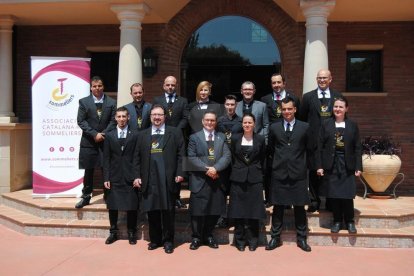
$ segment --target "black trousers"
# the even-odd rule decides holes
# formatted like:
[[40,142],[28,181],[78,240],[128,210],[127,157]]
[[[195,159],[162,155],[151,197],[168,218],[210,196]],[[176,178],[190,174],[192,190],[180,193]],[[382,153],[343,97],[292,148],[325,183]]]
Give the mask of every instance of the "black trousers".
[[167,243],[174,243],[175,219],[175,207],[170,210],[156,210],[147,212],[148,216],[149,233],[150,241],[159,245]]
[[[297,240],[307,240],[307,221],[306,212],[303,206],[294,206],[294,212],[295,226],[297,234]],[[279,238],[281,234],[282,230],[283,223],[284,217],[285,206],[281,205],[274,205],[273,210],[272,218],[271,237],[274,238]]]
[[[135,233],[136,233],[138,211],[136,210],[128,210],[127,213],[127,226],[128,232]],[[117,233],[118,229],[117,225],[118,219],[118,210],[108,210],[109,215],[110,227],[110,232],[113,233]]]
[[309,170],[309,186],[311,201],[311,205],[317,209],[319,210],[321,202],[320,196],[319,195],[320,191],[319,191],[322,184],[322,177],[317,175],[317,174],[316,170]]
[[[85,169],[84,174],[83,186],[82,193],[82,199],[91,195],[93,191],[94,173],[95,169],[93,168],[89,169]],[[103,175],[102,169],[101,167],[101,172]]]
[[235,226],[235,230],[234,234],[235,238],[235,245],[238,246],[245,246],[246,242],[251,246],[257,246],[258,242],[259,230],[259,220],[257,219],[245,219],[237,218],[239,219],[234,219]]
[[354,204],[353,199],[343,199],[331,198],[330,200],[331,210],[332,208],[333,218],[334,222],[341,222],[345,221],[345,223],[355,222],[354,221]]
[[219,216],[215,215],[208,215],[206,216],[191,216],[192,238],[198,240],[205,242],[208,238],[213,236],[212,233],[218,220]]

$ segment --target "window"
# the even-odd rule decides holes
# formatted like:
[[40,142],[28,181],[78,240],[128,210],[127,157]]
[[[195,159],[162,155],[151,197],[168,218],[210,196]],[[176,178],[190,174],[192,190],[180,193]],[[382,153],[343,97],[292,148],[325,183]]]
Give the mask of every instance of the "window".
[[116,92],[118,89],[118,79],[119,57],[119,52],[91,52],[91,76],[100,76],[103,80],[106,93],[107,92]]
[[382,91],[382,63],[381,59],[382,55],[382,51],[374,51],[367,50],[363,51],[348,51],[347,54],[346,83],[346,87],[347,91],[352,92],[377,92]]

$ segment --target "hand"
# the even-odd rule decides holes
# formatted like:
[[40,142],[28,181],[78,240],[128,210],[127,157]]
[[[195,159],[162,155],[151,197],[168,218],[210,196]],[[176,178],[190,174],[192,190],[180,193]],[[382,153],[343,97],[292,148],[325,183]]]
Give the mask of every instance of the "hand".
[[175,178],[175,182],[178,183],[182,182],[184,179],[182,176],[176,176]]
[[106,181],[104,182],[104,186],[106,189],[110,189],[110,185],[111,187],[110,182],[111,181]]
[[141,188],[142,182],[143,181],[139,178],[138,178],[134,180],[133,183],[133,187],[140,188]]
[[104,133],[98,133],[94,138],[95,142],[98,142],[96,143],[104,141],[105,138]]
[[218,174],[215,168],[213,167],[206,167],[207,169],[206,175],[213,179],[214,180],[218,178]]
[[359,175],[360,177],[362,172],[358,170],[356,171],[355,172],[355,176],[359,177]]
[[317,175],[322,176],[324,176],[324,170],[322,169],[318,169],[317,171]]

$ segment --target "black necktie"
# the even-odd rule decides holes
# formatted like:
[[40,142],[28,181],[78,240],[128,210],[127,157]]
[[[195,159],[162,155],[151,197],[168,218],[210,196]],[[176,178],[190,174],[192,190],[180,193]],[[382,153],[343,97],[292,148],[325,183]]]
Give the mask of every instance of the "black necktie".
[[291,131],[290,128],[290,124],[289,121],[286,125],[286,132],[290,132]]
[[168,103],[172,104],[173,102],[173,94],[169,94],[168,97]]

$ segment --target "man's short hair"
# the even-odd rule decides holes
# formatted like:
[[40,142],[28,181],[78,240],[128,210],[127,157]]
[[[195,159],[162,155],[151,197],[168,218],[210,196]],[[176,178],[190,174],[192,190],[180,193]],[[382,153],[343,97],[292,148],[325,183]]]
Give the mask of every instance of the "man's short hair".
[[150,110],[151,111],[155,109],[156,108],[161,108],[163,111],[165,116],[166,111],[165,113],[165,109],[163,105],[159,104],[153,104]]
[[242,90],[243,88],[243,86],[248,85],[252,85],[254,90],[255,88],[255,84],[253,82],[249,81],[246,81],[242,83],[241,88]]
[[296,103],[294,99],[292,97],[288,96],[284,98],[284,100],[283,98],[281,102],[285,104],[290,103],[288,102],[292,102],[294,107],[296,107]]
[[104,83],[101,77],[99,76],[93,76],[90,81],[90,83],[100,81],[102,82],[102,85]]
[[130,88],[130,92],[132,92],[133,87],[141,87],[143,92],[144,92],[144,88],[142,84],[140,83],[136,83],[132,84]]
[[229,94],[225,96],[225,101],[228,100],[232,100],[237,101],[237,97],[236,96],[232,94]]
[[213,110],[209,109],[211,110],[206,110],[203,116],[203,120],[206,114],[211,114],[215,115],[215,116],[217,120],[217,113]]
[[129,111],[128,110],[125,106],[120,106],[122,107],[118,107],[116,110],[116,112],[125,112],[126,110],[127,114],[128,115],[129,115]]
[[271,78],[276,76],[280,76],[282,79],[283,83],[285,83],[285,76],[280,73],[276,73],[272,74]]

